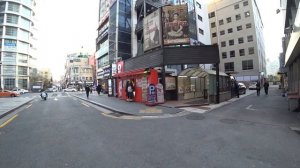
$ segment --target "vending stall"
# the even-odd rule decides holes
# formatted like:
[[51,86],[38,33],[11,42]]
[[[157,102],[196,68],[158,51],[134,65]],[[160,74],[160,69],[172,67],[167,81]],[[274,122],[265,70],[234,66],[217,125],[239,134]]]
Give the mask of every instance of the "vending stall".
[[118,98],[125,100],[128,100],[128,83],[129,81],[131,87],[133,87],[133,101],[138,102],[145,102],[147,101],[148,89],[149,85],[151,85],[151,84],[156,86],[158,83],[158,73],[155,69],[149,68],[151,69],[139,69],[131,71],[123,72],[115,74],[114,76],[116,79],[117,83],[116,88],[118,92]]

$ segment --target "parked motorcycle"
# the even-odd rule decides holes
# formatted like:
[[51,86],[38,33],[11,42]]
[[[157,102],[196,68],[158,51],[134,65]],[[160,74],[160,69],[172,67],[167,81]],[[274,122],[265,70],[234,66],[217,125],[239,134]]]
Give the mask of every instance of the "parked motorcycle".
[[41,93],[41,97],[43,100],[47,100],[47,93],[43,92]]

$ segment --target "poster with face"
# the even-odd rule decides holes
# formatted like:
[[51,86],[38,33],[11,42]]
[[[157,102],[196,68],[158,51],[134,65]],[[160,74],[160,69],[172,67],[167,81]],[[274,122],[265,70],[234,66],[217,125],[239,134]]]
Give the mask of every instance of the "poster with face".
[[144,51],[146,51],[156,47],[161,46],[161,22],[160,9],[158,9],[145,17],[143,21],[144,33]]
[[167,6],[163,7],[162,15],[163,31],[163,39],[164,45],[185,44],[189,44],[190,42],[189,34],[188,13],[188,9],[187,5],[177,5],[173,6]]

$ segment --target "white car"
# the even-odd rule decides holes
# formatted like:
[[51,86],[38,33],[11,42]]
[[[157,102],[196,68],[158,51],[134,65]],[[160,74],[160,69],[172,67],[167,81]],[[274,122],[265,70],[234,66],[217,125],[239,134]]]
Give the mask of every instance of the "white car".
[[16,88],[12,90],[14,92],[20,94],[24,94],[30,92],[28,91],[29,90]]
[[64,89],[64,92],[74,92],[78,91],[74,88],[68,88]]
[[249,90],[256,90],[256,82],[253,82],[249,84]]
[[20,89],[20,91],[22,94],[29,93],[29,91],[25,89]]

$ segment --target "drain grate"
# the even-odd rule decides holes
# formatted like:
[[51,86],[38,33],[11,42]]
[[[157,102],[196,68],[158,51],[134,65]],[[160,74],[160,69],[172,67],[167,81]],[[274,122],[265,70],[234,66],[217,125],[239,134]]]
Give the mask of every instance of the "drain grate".
[[237,120],[231,119],[221,119],[220,122],[228,124],[236,124],[237,122]]
[[190,114],[185,117],[185,118],[189,120],[201,120],[205,119],[204,115],[200,114]]

